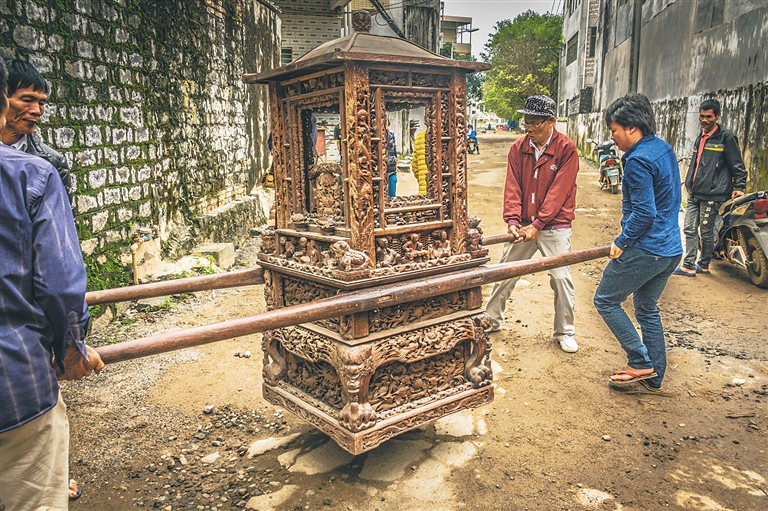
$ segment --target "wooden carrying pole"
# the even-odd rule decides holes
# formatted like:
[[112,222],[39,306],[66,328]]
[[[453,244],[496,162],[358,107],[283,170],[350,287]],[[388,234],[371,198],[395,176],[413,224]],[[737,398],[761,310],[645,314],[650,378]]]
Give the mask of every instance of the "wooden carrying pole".
[[[194,277],[144,284],[133,286],[88,292],[85,296],[86,303],[90,306],[128,301],[175,294],[253,285],[264,284],[263,269],[259,268],[235,271],[216,275]],[[506,234],[487,236],[483,238],[483,245],[490,245],[514,240],[513,236]]]
[[248,317],[230,320],[214,324],[186,329],[101,347],[96,349],[105,363],[113,363],[224,340],[288,326],[390,306],[475,287],[523,275],[604,257],[610,253],[607,246],[531,260],[485,266],[411,281],[362,290],[274,310]]
[[88,292],[85,296],[86,302],[89,306],[148,298],[175,294],[252,285],[264,284],[262,267],[252,269],[242,270],[219,274],[165,281],[126,287]]

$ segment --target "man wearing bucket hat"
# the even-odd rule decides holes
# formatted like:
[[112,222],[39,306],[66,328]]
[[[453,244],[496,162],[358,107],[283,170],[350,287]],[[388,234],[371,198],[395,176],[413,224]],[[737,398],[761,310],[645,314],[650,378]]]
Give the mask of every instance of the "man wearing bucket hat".
[[[527,98],[523,110],[525,135],[514,142],[509,152],[503,206],[503,217],[508,227],[508,233],[516,238],[513,242],[505,244],[500,262],[509,262],[529,259],[539,250],[544,257],[570,252],[571,223],[574,219],[576,184],[579,162],[575,144],[566,136],[555,129],[555,102],[548,96],[538,95]],[[550,284],[554,292],[554,338],[565,352],[572,353],[577,351],[574,324],[574,287],[568,266],[550,270]],[[519,279],[515,278],[495,284],[485,311],[492,319],[492,331],[500,330],[506,303]]]

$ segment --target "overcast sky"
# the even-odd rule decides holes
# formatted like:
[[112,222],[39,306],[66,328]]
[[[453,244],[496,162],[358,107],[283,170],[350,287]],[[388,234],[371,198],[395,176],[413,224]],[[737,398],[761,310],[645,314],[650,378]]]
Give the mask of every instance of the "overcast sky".
[[456,16],[471,17],[473,21],[473,28],[480,29],[472,34],[472,53],[480,61],[480,53],[498,21],[506,19],[512,20],[519,14],[528,10],[533,10],[540,13],[552,12],[554,4],[554,12],[561,12],[564,0],[444,0],[444,15],[449,16]]

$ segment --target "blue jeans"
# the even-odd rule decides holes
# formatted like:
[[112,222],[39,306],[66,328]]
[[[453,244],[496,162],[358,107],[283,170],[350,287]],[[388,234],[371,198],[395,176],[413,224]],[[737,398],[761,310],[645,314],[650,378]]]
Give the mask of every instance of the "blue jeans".
[[396,191],[397,175],[398,174],[394,173],[387,176],[388,180],[388,196],[391,197],[395,197],[396,195]]
[[685,253],[683,267],[691,270],[695,270],[697,252],[699,247],[699,234],[701,239],[701,253],[698,263],[702,268],[707,268],[713,258],[715,233],[715,222],[721,202],[701,200],[689,195],[686,207],[684,223],[685,247]]
[[[665,287],[668,279],[680,261],[681,255],[667,257],[657,256],[638,248],[628,247],[619,258],[610,260],[604,271],[603,276],[594,296],[594,305],[627,354],[629,367],[640,369],[654,369],[658,376],[648,380],[649,385],[660,388],[666,368],[666,349],[662,324],[657,302]],[[621,305],[629,295],[633,295],[635,317],[641,328],[642,339]]]

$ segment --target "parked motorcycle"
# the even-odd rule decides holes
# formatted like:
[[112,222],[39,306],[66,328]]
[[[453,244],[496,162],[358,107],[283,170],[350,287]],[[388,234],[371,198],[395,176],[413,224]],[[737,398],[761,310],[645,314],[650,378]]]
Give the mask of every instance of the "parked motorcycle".
[[746,269],[753,284],[763,288],[768,288],[768,226],[768,191],[757,191],[725,202],[721,207],[715,225],[716,230],[715,247],[715,257],[721,258]]
[[602,189],[608,187],[614,195],[618,192],[623,176],[623,167],[620,159],[617,154],[616,150],[615,143],[610,139],[598,144],[592,139],[588,137],[587,142],[595,145],[598,153],[599,165],[599,182]]

